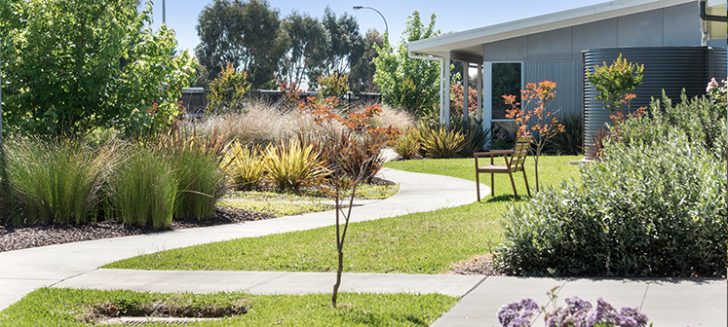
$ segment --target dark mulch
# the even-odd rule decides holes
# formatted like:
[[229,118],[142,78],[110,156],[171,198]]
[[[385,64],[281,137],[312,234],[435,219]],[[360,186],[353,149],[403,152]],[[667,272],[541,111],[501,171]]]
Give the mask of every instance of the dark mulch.
[[491,276],[500,275],[495,269],[493,265],[493,260],[491,255],[487,254],[485,255],[477,256],[468,260],[463,261],[453,264],[450,270],[450,273],[462,275],[484,275]]
[[[66,226],[46,225],[16,228],[5,228],[0,225],[0,252],[16,250],[27,248],[82,241],[160,232],[159,230],[126,226],[117,221],[105,221],[86,225],[72,225]],[[227,208],[218,208],[216,215],[213,219],[201,222],[189,220],[174,220],[171,229],[179,229],[237,223],[274,218],[272,215]]]

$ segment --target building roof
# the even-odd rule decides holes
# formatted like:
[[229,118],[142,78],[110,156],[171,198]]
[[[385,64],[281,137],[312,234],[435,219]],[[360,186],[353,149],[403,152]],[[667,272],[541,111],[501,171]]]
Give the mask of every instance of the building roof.
[[[542,32],[628,15],[659,9],[692,2],[698,4],[698,0],[615,0],[598,4],[504,23],[458,32],[445,34],[435,37],[411,42],[406,45],[410,52],[428,55],[440,56],[451,51],[458,51],[476,55],[481,52],[481,44]],[[718,5],[722,0],[709,0],[709,5]]]

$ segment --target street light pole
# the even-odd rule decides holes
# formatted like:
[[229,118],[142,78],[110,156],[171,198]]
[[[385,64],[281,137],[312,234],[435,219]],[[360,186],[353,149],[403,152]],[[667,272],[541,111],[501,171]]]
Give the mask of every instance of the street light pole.
[[166,24],[166,0],[162,0],[162,6],[163,16],[162,18],[163,24]]
[[372,10],[379,14],[383,20],[385,25],[385,33],[387,36],[389,35],[388,30],[388,24],[386,19],[384,15],[378,10],[372,7],[362,6],[354,6],[353,9],[356,10],[367,9]]

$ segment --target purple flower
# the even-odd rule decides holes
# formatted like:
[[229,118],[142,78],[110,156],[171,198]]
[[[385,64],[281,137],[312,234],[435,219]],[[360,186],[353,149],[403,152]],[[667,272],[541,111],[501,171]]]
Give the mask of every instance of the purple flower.
[[538,304],[532,299],[527,298],[520,301],[507,304],[502,306],[498,313],[498,317],[500,324],[504,327],[529,327],[532,316],[539,310]]

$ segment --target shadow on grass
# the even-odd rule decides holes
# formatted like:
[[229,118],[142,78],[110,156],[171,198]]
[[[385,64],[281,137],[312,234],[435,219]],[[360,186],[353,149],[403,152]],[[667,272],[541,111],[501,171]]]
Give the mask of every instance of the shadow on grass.
[[521,195],[517,196],[515,196],[512,194],[506,194],[502,195],[493,196],[486,198],[486,203],[495,202],[517,202],[526,201],[531,198],[530,197]]

